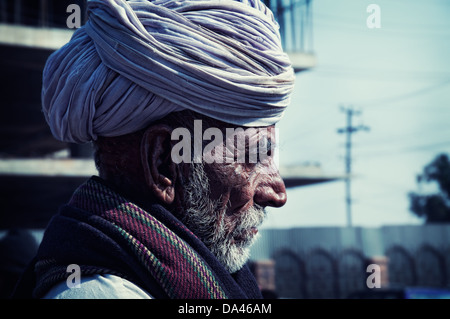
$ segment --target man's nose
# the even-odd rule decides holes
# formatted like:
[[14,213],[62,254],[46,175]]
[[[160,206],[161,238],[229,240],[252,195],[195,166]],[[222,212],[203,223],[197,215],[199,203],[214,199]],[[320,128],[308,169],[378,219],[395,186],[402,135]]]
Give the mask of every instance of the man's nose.
[[277,207],[282,207],[286,203],[287,199],[287,195],[285,185],[279,173],[268,176],[267,180],[261,182],[256,188],[254,198],[254,202],[264,207],[268,206]]

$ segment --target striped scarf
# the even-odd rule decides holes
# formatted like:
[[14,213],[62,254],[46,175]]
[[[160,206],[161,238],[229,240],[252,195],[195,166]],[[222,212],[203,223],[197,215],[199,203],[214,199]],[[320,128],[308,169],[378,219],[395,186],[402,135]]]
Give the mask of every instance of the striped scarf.
[[99,178],[93,177],[76,190],[71,200],[50,223],[42,242],[35,267],[37,282],[34,292],[35,296],[41,296],[56,283],[66,279],[71,274],[66,272],[66,268],[69,263],[79,264],[82,275],[103,274],[115,274],[130,280],[148,290],[154,297],[180,299],[259,298],[260,293],[252,275],[246,266],[236,274],[230,275],[192,232],[170,213],[159,205],[152,205],[150,213],[120,195]]

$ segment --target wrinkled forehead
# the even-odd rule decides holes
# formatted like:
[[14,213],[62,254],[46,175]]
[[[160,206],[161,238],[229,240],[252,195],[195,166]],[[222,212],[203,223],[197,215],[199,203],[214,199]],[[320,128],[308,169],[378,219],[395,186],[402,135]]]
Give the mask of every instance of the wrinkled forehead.
[[230,145],[244,143],[249,146],[255,146],[258,144],[270,142],[271,143],[275,143],[277,136],[277,130],[274,125],[266,127],[251,127],[245,128],[241,127],[237,128],[226,128],[225,140],[225,144]]

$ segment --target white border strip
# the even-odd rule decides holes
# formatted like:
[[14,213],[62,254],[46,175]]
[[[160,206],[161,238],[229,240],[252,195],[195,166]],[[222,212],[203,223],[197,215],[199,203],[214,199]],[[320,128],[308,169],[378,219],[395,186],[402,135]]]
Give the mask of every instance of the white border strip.
[[18,25],[0,24],[0,44],[18,45],[21,46],[46,49],[57,50],[68,42],[71,38],[75,30],[68,29],[46,28],[31,27]]

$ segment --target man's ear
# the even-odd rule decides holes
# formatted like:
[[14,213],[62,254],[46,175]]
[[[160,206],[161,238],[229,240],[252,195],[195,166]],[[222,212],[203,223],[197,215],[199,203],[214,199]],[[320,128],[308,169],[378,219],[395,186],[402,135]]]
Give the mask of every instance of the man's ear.
[[141,141],[141,160],[147,186],[156,198],[167,205],[171,205],[175,198],[175,183],[178,174],[176,165],[171,158],[171,134],[172,130],[169,126],[160,124],[149,127],[145,132]]

